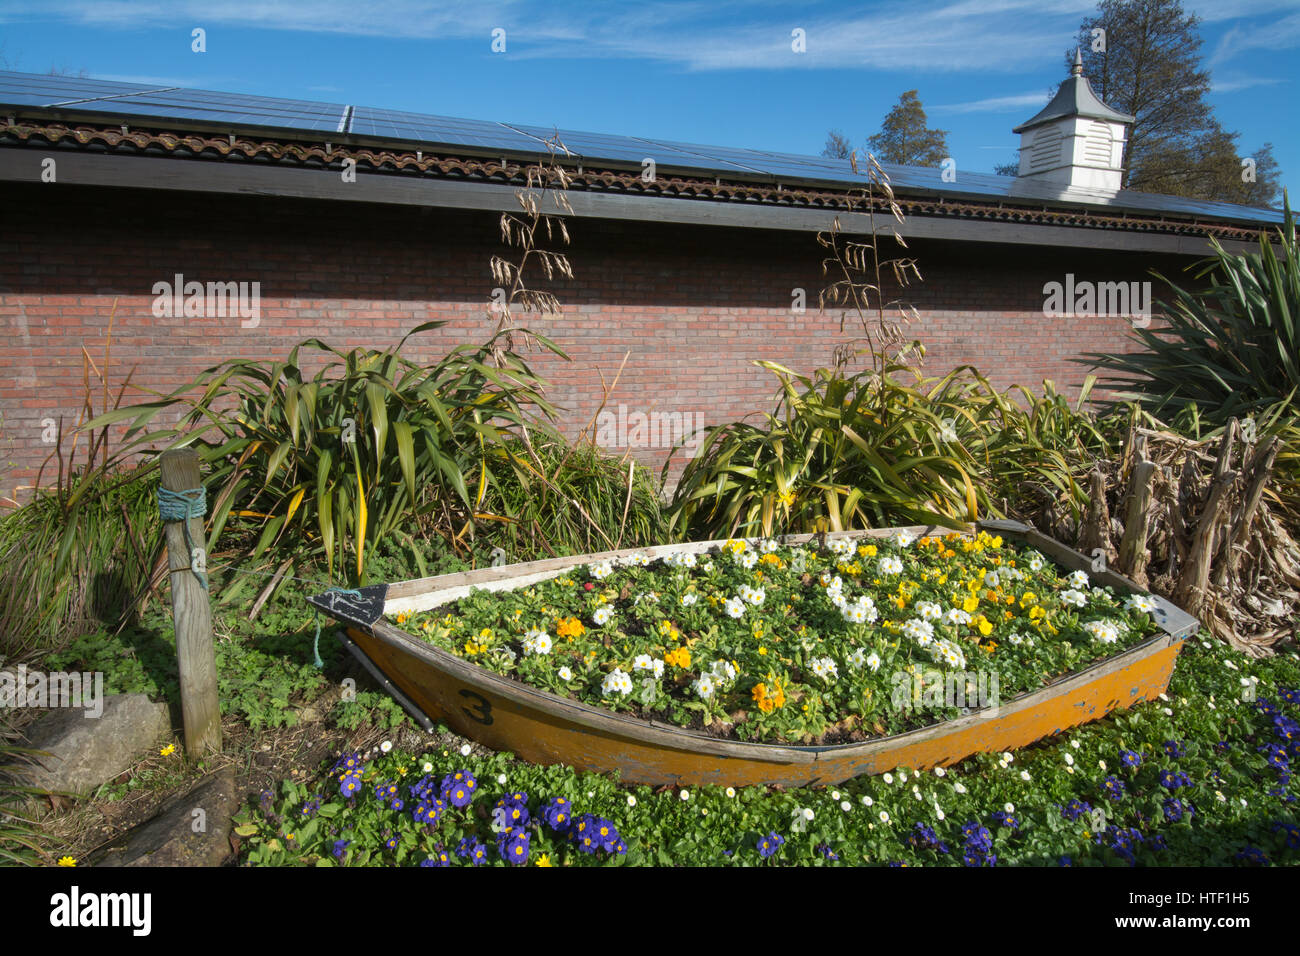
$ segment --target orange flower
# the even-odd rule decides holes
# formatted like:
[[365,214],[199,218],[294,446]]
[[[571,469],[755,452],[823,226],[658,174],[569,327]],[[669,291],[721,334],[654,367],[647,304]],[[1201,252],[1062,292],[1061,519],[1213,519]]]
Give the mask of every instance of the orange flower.
[[664,659],[667,664],[684,669],[688,669],[691,665],[691,660],[689,650],[685,647],[680,647],[665,655]]
[[581,635],[586,631],[583,625],[576,617],[561,618],[557,623],[557,635],[570,639]]

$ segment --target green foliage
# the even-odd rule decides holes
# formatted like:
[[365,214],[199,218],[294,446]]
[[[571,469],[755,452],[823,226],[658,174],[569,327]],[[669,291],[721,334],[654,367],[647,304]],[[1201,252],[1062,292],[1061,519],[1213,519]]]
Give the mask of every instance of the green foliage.
[[911,166],[924,166],[937,167],[948,155],[946,143],[946,131],[927,128],[927,118],[917,92],[914,88],[901,94],[899,102],[882,121],[881,132],[869,138],[870,149],[879,162]]
[[1050,491],[1076,508],[1086,499],[1078,480],[1104,442],[1099,430],[1077,404],[1073,410],[1049,383],[1041,399],[1020,388],[999,394],[974,368],[962,367],[939,379],[923,379],[914,368],[882,357],[883,371],[845,375],[840,367],[804,377],[771,362],[755,363],[778,374],[782,388],[776,411],[761,426],[738,422],[709,427],[699,455],[686,466],[668,515],[673,532],[688,540],[932,523],[952,527],[981,516],[1000,514],[997,498],[1016,499],[1029,486]]
[[13,742],[15,736],[4,721],[0,718],[0,866],[41,866],[48,858],[48,842],[23,806],[29,795],[35,792],[25,784],[23,768],[33,755],[30,750],[16,746]]
[[603,454],[593,443],[571,443],[552,430],[533,430],[526,441],[512,442],[493,451],[498,458],[511,457],[517,467],[497,469],[497,477],[484,502],[489,511],[509,516],[509,520],[488,531],[487,540],[505,550],[509,562],[553,555],[576,554],[663,543],[664,525],[661,503],[649,472],[643,466]]
[[[244,861],[254,865],[416,865],[447,849],[451,865],[470,865],[453,851],[466,836],[488,845],[486,865],[506,866],[497,849],[489,811],[502,793],[525,793],[530,811],[530,866],[544,854],[552,865],[754,866],[759,865],[963,865],[964,825],[973,821],[989,828],[998,866],[1110,866],[1128,865],[1111,846],[1118,831],[1137,827],[1144,839],[1133,844],[1134,863],[1145,866],[1240,865],[1251,862],[1250,847],[1276,865],[1300,864],[1300,835],[1281,775],[1257,748],[1277,737],[1270,717],[1242,696],[1242,673],[1259,678],[1257,693],[1294,719],[1300,666],[1292,652],[1256,661],[1200,635],[1182,648],[1166,700],[1146,702],[1016,751],[1009,762],[994,754],[975,755],[941,773],[900,770],[838,784],[791,790],[753,786],[730,791],[718,786],[657,788],[623,785],[614,777],[519,762],[505,752],[462,756],[452,749],[376,754],[362,760],[363,792],[353,801],[340,796],[337,775],[322,771],[314,785],[283,781],[267,807],[250,806],[237,819]],[[409,785],[428,773],[433,783],[458,770],[469,770],[480,782],[470,806],[445,808],[434,828],[412,820],[413,799],[398,811],[374,798],[373,786],[383,781]],[[612,821],[628,847],[625,855],[580,853],[573,842],[539,821],[542,809],[555,796],[568,800],[573,814],[592,813]],[[951,852],[945,853],[909,839],[919,822],[931,827]],[[758,840],[774,831],[785,842],[768,861],[758,856]],[[1170,791],[1159,782],[1165,768],[1186,773],[1190,785]],[[1196,811],[1171,820],[1164,808],[1169,796],[1194,805]],[[1119,800],[1106,798],[1102,780],[1112,774],[1126,785]],[[1003,826],[993,816],[1009,803],[1019,828]],[[1073,820],[1061,811],[1075,799],[1090,805]],[[1127,768],[1119,755],[1125,749],[1140,755],[1141,766]],[[1179,743],[1182,756],[1169,756],[1166,743]]]
[[[211,472],[207,483],[220,489],[212,509],[210,540],[215,542],[230,519],[252,519],[256,536],[252,556],[260,558],[285,541],[296,558],[318,558],[353,584],[367,581],[366,562],[389,536],[402,537],[430,527],[459,538],[480,521],[504,521],[506,517],[481,511],[487,490],[502,473],[522,466],[516,456],[499,453],[511,434],[537,413],[549,418],[554,411],[541,395],[541,382],[518,356],[500,347],[501,332],[480,346],[460,345],[431,367],[419,366],[397,354],[409,336],[444,324],[427,322],[386,352],[358,349],[343,353],[314,338],[295,347],[285,361],[230,360],[204,372],[197,380],[158,402],[112,411],[90,423],[90,427],[129,422],[130,449],[165,440],[175,445],[200,443]],[[183,409],[195,430],[170,429],[142,432],[161,411]],[[306,347],[325,360],[311,377],[300,367],[299,351]],[[558,352],[546,339],[533,337]]]
[[53,646],[65,635],[102,624],[114,625],[134,614],[137,599],[150,579],[162,545],[156,502],[157,472],[147,467],[115,474],[93,465],[62,480],[57,488],[38,491],[30,504],[0,515],[0,655],[16,656],[38,646]]
[[1230,255],[1213,239],[1214,255],[1192,267],[1201,284],[1195,288],[1182,287],[1158,275],[1173,290],[1173,302],[1160,304],[1169,326],[1133,330],[1133,336],[1143,348],[1126,354],[1089,354],[1082,359],[1110,373],[1102,383],[1119,391],[1116,401],[1136,401],[1153,416],[1174,419],[1193,413],[1213,427],[1225,424],[1229,418],[1262,417],[1292,403],[1300,387],[1300,250],[1297,246],[1294,218],[1288,204],[1285,223],[1278,231],[1278,251],[1261,235],[1259,253]]

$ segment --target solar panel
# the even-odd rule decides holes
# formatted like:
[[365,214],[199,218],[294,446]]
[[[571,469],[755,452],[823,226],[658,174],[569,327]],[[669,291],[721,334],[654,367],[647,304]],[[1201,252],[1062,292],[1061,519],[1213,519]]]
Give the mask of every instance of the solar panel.
[[473,147],[480,150],[521,151],[532,153],[547,152],[543,140],[495,122],[463,119],[357,106],[353,111],[349,130],[353,135],[370,136],[423,143]]
[[[255,127],[353,135],[469,149],[490,154],[545,154],[553,129],[340,104],[64,76],[0,72],[0,106],[63,110],[70,114],[101,113],[114,119],[187,121],[232,128]],[[847,160],[763,150],[687,143],[662,139],[560,130],[560,138],[572,153],[587,161],[606,161],[639,165],[647,156],[663,167],[775,179],[790,184],[805,182],[862,186],[867,182],[865,159],[855,174]],[[1102,207],[1109,210],[1260,222],[1282,222],[1282,212],[1224,203],[1126,191],[1117,195],[1069,191],[1048,183],[957,169],[955,181],[945,183],[941,169],[883,164],[894,189],[961,198],[1017,200],[1047,204]]]

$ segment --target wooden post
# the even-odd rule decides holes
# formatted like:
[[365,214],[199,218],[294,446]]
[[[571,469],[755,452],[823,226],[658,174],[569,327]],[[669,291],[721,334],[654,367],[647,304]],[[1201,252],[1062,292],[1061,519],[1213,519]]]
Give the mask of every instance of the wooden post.
[[[164,520],[164,533],[167,546],[186,750],[192,756],[221,751],[220,714],[209,593],[193,572],[196,557],[206,569],[206,538],[203,518],[189,518],[189,535],[197,554],[192,554],[186,540],[184,522]],[[199,488],[201,484],[197,452],[192,449],[174,449],[161,455],[161,481],[163,489],[178,492]]]
[[1153,481],[1159,469],[1155,462],[1140,457],[1133,466],[1125,517],[1125,530],[1119,547],[1118,564],[1121,571],[1141,586],[1146,586],[1145,568],[1148,556],[1146,544],[1149,531]]

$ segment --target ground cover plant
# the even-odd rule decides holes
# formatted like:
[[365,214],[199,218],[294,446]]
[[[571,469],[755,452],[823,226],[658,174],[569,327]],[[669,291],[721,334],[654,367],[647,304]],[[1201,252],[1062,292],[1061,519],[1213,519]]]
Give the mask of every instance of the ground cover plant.
[[612,776],[528,764],[471,747],[411,749],[385,746],[341,756],[309,782],[285,782],[254,800],[237,820],[242,862],[255,865],[714,865],[905,865],[988,866],[1283,865],[1300,863],[1300,839],[1290,765],[1300,754],[1300,668],[1293,652],[1255,661],[1201,634],[1183,649],[1167,695],[1008,754],[979,754],[951,767],[918,772],[906,769],[831,786],[799,789],[623,786]]
[[506,592],[477,591],[449,605],[418,613],[397,612],[395,622],[433,644],[488,669],[582,702],[743,739],[819,743],[856,741],[957,716],[965,706],[988,706],[990,694],[1008,699],[1157,634],[1151,597],[1092,586],[1086,571],[1067,573],[1035,551],[1017,548],[988,533],[919,537],[903,530],[889,537],[836,539],[793,546],[735,539],[705,555],[678,553],[652,560],[644,554],[582,566],[545,582]]

